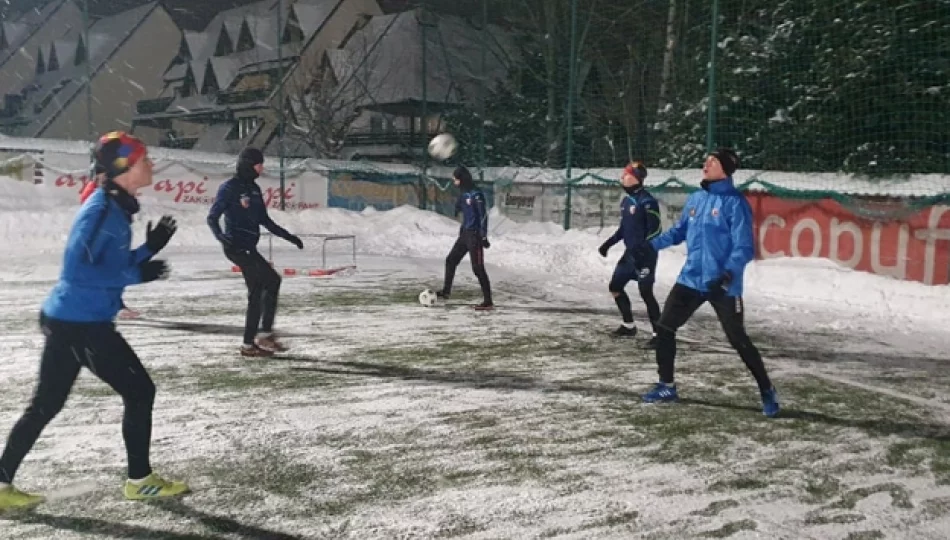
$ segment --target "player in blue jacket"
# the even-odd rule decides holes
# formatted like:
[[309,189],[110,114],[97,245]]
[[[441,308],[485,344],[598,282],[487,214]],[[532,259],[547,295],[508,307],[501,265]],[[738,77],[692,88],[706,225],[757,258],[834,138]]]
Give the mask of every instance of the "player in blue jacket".
[[68,234],[60,278],[41,307],[40,324],[46,339],[39,367],[39,379],[29,406],[12,429],[0,460],[0,510],[30,508],[43,502],[44,497],[19,491],[12,484],[17,470],[45,427],[61,410],[81,369],[85,367],[121,395],[124,403],[122,430],[128,461],[128,477],[123,490],[127,499],[148,499],[179,495],[188,491],[186,483],[165,480],[152,471],[149,460],[153,405],[155,386],[135,352],[116,330],[114,321],[122,305],[122,294],[125,287],[165,278],[168,271],[166,262],[151,258],[163,249],[177,229],[174,219],[165,215],[154,228],[148,224],[145,244],[130,251],[132,239],[131,222],[139,207],[135,192],[152,183],[152,164],[142,141],[121,132],[110,132],[99,140],[94,157],[106,175],[103,184],[81,207]]
[[633,162],[626,167],[621,177],[621,183],[626,193],[620,205],[621,221],[617,231],[600,246],[599,253],[605,257],[611,247],[622,240],[626,248],[616,267],[608,286],[622,315],[622,325],[613,333],[617,336],[635,336],[638,331],[634,322],[630,298],[623,289],[631,281],[637,281],[640,295],[646,306],[653,333],[649,346],[655,346],[656,323],[660,315],[660,308],[653,291],[658,256],[654,250],[644,249],[645,244],[661,233],[662,227],[658,201],[642,186],[648,172],[641,162]]
[[473,307],[477,310],[493,310],[491,286],[484,264],[484,249],[491,247],[487,237],[488,231],[488,221],[487,206],[484,193],[476,187],[471,174],[466,167],[460,166],[453,172],[453,182],[462,191],[456,203],[456,214],[461,213],[463,217],[458,238],[447,256],[443,289],[437,292],[438,298],[449,299],[456,270],[466,254],[470,256],[473,271],[479,282],[483,297],[483,302]]
[[[248,301],[243,342],[240,352],[243,356],[265,357],[288,349],[276,339],[273,331],[281,282],[281,277],[257,250],[261,226],[303,250],[303,243],[300,238],[290,233],[275,223],[268,214],[261,189],[255,181],[263,171],[264,155],[257,148],[245,148],[239,156],[235,176],[221,185],[207,217],[207,222],[217,240],[222,244],[226,257],[240,268],[248,290]],[[220,219],[223,214],[225,223],[222,231]]]
[[721,148],[709,154],[704,164],[702,189],[691,194],[685,204],[680,220],[669,230],[653,239],[649,249],[660,250],[687,241],[687,260],[665,303],[657,328],[656,356],[660,381],[644,398],[645,402],[676,401],[678,396],[674,380],[674,366],[676,350],[675,334],[707,300],[714,309],[730,343],[736,350],[758,383],[765,416],[774,417],[780,412],[777,394],[769,378],[760,353],[751,341],[744,327],[743,290],[743,276],[746,265],[754,259],[754,241],[752,211],[745,197],[735,188],[732,175],[739,166],[738,156],[732,149]]

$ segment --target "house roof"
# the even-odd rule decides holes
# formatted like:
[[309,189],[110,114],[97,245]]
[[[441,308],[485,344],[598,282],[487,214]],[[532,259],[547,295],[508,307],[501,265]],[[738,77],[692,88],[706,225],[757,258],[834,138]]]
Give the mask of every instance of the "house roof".
[[2,22],[2,32],[7,44],[13,44],[20,43],[26,35],[29,29],[25,24],[17,22]]
[[193,58],[202,53],[207,45],[208,38],[208,34],[203,32],[184,31],[183,33],[189,52]]
[[187,74],[188,64],[184,63],[180,63],[182,64],[177,64],[169,68],[164,75],[163,78],[166,82],[173,81],[177,81],[185,78],[186,74]]
[[293,10],[300,27],[303,32],[306,40],[312,36],[329,16],[335,6],[336,2],[305,0],[301,0],[293,5]]
[[[263,0],[218,12],[202,32],[185,32],[185,39],[192,57],[191,65],[199,89],[211,69],[221,90],[225,90],[241,75],[268,68],[276,64],[278,56],[277,0]],[[281,15],[282,26],[286,26],[292,12],[297,19],[306,41],[316,32],[341,0],[299,0],[295,3],[284,1],[284,11]],[[236,51],[242,27],[246,24],[254,43],[253,48],[243,51]],[[235,51],[224,56],[214,56],[222,32],[226,33]],[[288,59],[298,56],[301,44],[284,44],[281,48],[281,54]],[[183,68],[176,67],[166,75],[166,80],[173,80],[184,75]]]
[[[12,27],[18,39],[12,40],[8,37],[8,49],[4,51],[0,51],[0,67],[22,48],[25,43],[38,31],[43,27],[47,20],[51,18],[55,12],[67,4],[68,0],[56,0],[48,3],[42,6],[31,9],[27,11],[16,21]],[[6,32],[6,25],[4,29]]]
[[[374,17],[339,49],[327,52],[327,60],[340,87],[340,92],[359,105],[368,107],[421,101],[424,95],[422,80],[422,29],[419,10]],[[426,73],[425,96],[430,103],[454,104],[477,99],[495,85],[507,80],[510,65],[511,37],[495,26],[484,31],[459,17],[435,15],[425,32],[426,48]],[[487,51],[484,70],[482,65],[483,49]]]
[[158,6],[158,2],[154,2],[96,21],[89,29],[89,43],[86,54],[87,62],[76,65],[74,60],[79,38],[78,31],[74,30],[64,39],[56,40],[43,48],[47,63],[50,52],[55,46],[59,63],[59,69],[39,75],[26,87],[32,89],[23,105],[28,114],[33,113],[29,124],[20,129],[30,135],[39,135],[58,114],[80,91],[84,86],[82,82],[86,76],[87,70],[94,74],[113,56],[123,43]]
[[46,57],[47,63],[52,56],[52,53],[55,49],[56,57],[61,69],[69,65],[75,64],[76,54],[80,40],[79,36],[73,37],[71,36],[67,39],[55,40],[50,46],[50,54]]
[[212,57],[210,60],[210,66],[213,70],[219,88],[224,89],[229,87],[237,74],[241,62],[239,58],[231,57]]

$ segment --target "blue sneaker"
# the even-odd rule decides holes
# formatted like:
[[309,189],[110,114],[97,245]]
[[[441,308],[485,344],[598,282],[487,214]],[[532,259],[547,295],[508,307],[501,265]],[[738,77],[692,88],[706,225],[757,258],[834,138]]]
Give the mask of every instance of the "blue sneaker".
[[650,392],[642,396],[642,400],[646,403],[665,402],[674,402],[679,401],[675,384],[671,386],[661,382],[656,384]]
[[771,419],[779,415],[780,407],[777,396],[777,393],[774,387],[773,387],[768,390],[761,393],[763,408],[763,414]]

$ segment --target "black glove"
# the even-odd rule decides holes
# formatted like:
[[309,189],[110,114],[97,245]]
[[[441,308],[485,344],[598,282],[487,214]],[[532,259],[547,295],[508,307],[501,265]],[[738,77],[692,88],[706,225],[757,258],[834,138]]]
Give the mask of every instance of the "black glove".
[[488,239],[486,238],[482,238],[481,242],[481,246],[485,249],[491,248],[490,247],[490,243]]
[[147,225],[146,238],[146,245],[150,251],[156,254],[164,248],[177,230],[177,224],[174,218],[168,215],[164,215],[160,220],[157,227],[153,228],[151,220]]
[[169,268],[166,262],[162,260],[152,260],[141,263],[139,266],[143,284],[153,281],[167,278],[169,272]]
[[299,237],[295,235],[291,235],[288,239],[288,241],[296,246],[297,248],[302,250],[304,246],[302,241]]
[[600,246],[598,250],[602,257],[606,257],[609,250],[612,246],[609,241],[606,241]]
[[707,283],[708,294],[710,298],[716,300],[722,298],[731,284],[732,276],[730,272],[726,271],[716,279],[712,280]]

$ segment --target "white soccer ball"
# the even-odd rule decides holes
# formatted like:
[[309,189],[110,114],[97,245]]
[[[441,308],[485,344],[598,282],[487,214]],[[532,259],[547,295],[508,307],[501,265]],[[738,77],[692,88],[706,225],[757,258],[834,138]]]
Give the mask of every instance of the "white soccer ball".
[[437,302],[437,296],[435,292],[430,289],[426,289],[420,293],[419,297],[419,301],[423,306],[428,307],[434,306]]
[[448,159],[454,155],[458,146],[458,142],[452,134],[448,133],[441,133],[433,138],[428,145],[428,153],[434,158],[441,161]]

